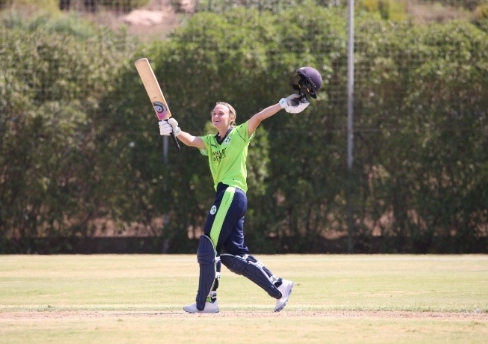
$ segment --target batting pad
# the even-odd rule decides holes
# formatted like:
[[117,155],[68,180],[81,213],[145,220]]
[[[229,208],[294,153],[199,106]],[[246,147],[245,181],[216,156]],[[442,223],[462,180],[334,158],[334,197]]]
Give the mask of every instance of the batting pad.
[[205,305],[206,299],[212,288],[212,286],[216,278],[216,270],[215,261],[216,255],[213,243],[209,237],[205,235],[200,236],[199,244],[197,254],[197,259],[200,266],[199,286],[196,298],[196,303],[197,307],[200,311],[204,309]]
[[252,256],[248,255],[242,257],[229,254],[221,254],[220,258],[222,263],[230,270],[235,273],[246,277],[266,291],[270,296],[277,299],[281,298],[281,293],[274,284],[271,277],[271,273],[264,266],[264,265]]

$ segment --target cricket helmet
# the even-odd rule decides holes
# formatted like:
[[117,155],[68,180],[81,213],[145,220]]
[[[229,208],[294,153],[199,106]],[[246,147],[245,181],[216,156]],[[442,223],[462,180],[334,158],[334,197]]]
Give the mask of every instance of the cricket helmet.
[[314,98],[318,98],[316,92],[321,88],[322,84],[322,78],[319,72],[315,68],[311,67],[302,67],[296,70],[296,74],[293,80],[292,86],[294,90],[298,91],[299,95],[303,97],[309,95]]

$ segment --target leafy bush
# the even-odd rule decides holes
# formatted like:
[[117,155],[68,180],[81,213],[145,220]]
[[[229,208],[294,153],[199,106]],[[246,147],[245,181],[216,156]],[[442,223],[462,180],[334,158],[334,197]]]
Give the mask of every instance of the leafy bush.
[[0,204],[10,204],[0,211],[1,237],[20,237],[27,239],[39,236],[51,236],[83,234],[90,230],[93,221],[107,211],[96,195],[100,193],[98,184],[102,176],[97,168],[96,139],[99,132],[94,122],[94,116],[104,95],[112,89],[114,81],[133,50],[130,41],[125,37],[106,30],[96,31],[96,35],[83,39],[66,32],[49,32],[41,26],[34,25],[35,29],[30,29],[32,23],[26,23],[24,27],[1,27],[2,45],[0,92],[2,99],[0,106],[0,162],[2,169],[0,180]]
[[45,0],[41,1],[35,0],[0,0],[0,9],[7,9],[12,8],[19,9],[25,7],[30,7],[42,10],[49,12],[57,12],[58,8],[58,0]]
[[140,8],[149,4],[151,0],[96,0],[96,5],[97,3],[98,8],[103,8],[107,10],[114,10],[120,12],[129,12],[135,9]]
[[488,3],[485,3],[480,5],[475,9],[474,13],[475,19],[478,20],[488,19]]
[[[189,252],[195,249],[189,239],[199,234],[214,192],[205,159],[195,149],[169,150],[166,162],[161,156],[161,144],[151,106],[132,62],[138,57],[149,57],[174,114],[183,129],[198,135],[208,132],[209,113],[217,100],[229,101],[237,110],[239,123],[292,91],[289,82],[298,66],[316,66],[325,81],[317,99],[303,113],[293,116],[284,112],[268,119],[255,135],[249,155],[249,216],[246,220],[247,235],[255,250],[274,252],[318,252],[318,239],[325,235],[345,235],[347,226],[346,195],[352,190],[355,244],[364,248],[372,235],[389,236],[391,245],[383,247],[384,252],[470,252],[473,242],[486,234],[488,199],[487,141],[488,31],[465,21],[419,26],[406,22],[386,21],[368,12],[357,13],[355,40],[354,169],[348,172],[345,156],[347,148],[347,31],[346,9],[302,5],[279,13],[241,8],[222,14],[199,12],[164,42],[153,42],[140,46],[124,35],[77,23],[72,17],[61,25],[51,18],[21,22],[13,16],[2,21],[2,38],[0,90],[0,205],[0,237],[17,237],[93,235],[102,232],[110,219],[120,233],[143,228],[155,235],[164,236],[171,252]],[[272,235],[277,245],[265,239]]]
[[302,6],[312,6],[329,7],[335,5],[335,0],[199,0],[196,7],[197,12],[203,12],[205,11],[217,13],[222,13],[239,8],[254,9],[260,11],[260,12],[265,11],[276,13],[292,8]]
[[63,16],[54,16],[47,13],[38,15],[27,21],[25,17],[22,13],[15,11],[7,11],[1,14],[0,20],[1,24],[11,29],[15,28],[33,32],[38,30],[42,30],[52,34],[57,33],[75,37],[81,39],[88,39],[97,35],[100,30],[93,24],[83,19],[75,13],[71,13]]
[[434,0],[436,1],[430,0],[416,0],[416,2],[423,4],[432,4],[433,2],[438,3],[445,6],[448,6],[456,8],[460,7],[465,8],[471,10],[475,9],[483,0],[461,0],[463,1],[457,0]]
[[406,13],[407,6],[405,2],[396,0],[361,0],[357,2],[357,8],[361,10],[366,10],[374,13],[378,13],[382,19],[389,20],[397,20],[395,21],[404,20],[407,18],[407,11]]

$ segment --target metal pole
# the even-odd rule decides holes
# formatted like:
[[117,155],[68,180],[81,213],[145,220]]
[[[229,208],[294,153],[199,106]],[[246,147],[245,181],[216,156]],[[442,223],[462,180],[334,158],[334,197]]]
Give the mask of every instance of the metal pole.
[[[162,253],[165,254],[168,252],[169,246],[169,239],[167,235],[165,235],[167,230],[168,230],[169,216],[167,212],[166,211],[163,215],[163,234],[165,237],[163,240],[162,248]],[[162,139],[163,147],[163,162],[165,166],[165,171],[169,170],[168,169],[168,165],[169,161],[168,157],[169,149],[169,136],[163,136],[163,141]],[[166,175],[163,180],[163,191],[166,196],[167,193],[167,181]]]
[[353,240],[354,226],[352,205],[353,183],[353,154],[354,132],[354,124],[353,126],[354,118],[353,108],[354,98],[354,0],[349,0],[348,38],[348,68],[347,95],[348,99],[347,110],[347,166],[348,170],[347,193],[347,212],[348,234],[348,253],[353,253],[353,247],[354,245]]

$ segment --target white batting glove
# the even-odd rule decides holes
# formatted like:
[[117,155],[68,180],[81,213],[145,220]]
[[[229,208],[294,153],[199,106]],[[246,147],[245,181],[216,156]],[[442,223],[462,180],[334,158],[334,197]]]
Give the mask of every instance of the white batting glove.
[[286,98],[282,98],[279,102],[280,105],[282,109],[284,109],[289,113],[299,113],[306,109],[310,103],[304,96],[301,100],[300,98],[299,100],[300,96],[296,94],[292,94]]
[[160,135],[164,136],[168,136],[172,133],[173,129],[171,125],[169,124],[167,120],[161,120],[159,123],[159,125]]
[[181,129],[179,128],[178,123],[174,118],[171,118],[167,120],[163,120],[159,122],[160,135],[165,136],[169,136],[172,132],[176,136],[177,136],[181,133]]

